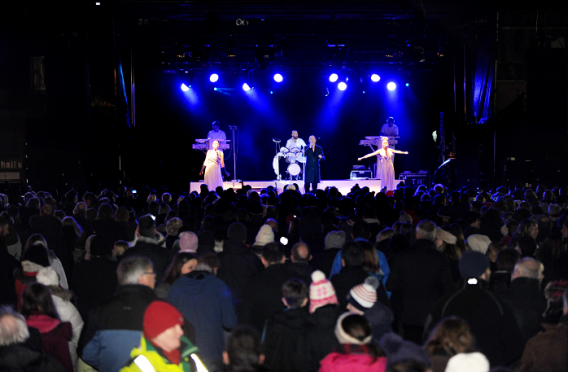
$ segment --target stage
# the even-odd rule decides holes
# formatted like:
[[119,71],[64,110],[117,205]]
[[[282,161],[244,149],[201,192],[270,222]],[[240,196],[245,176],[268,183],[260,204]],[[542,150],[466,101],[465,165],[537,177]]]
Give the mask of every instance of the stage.
[[[344,195],[350,192],[351,188],[357,183],[361,188],[367,186],[370,190],[376,193],[380,192],[381,188],[381,180],[373,179],[367,179],[351,180],[322,180],[318,185],[319,190],[334,186]],[[232,188],[235,189],[241,189],[245,185],[251,186],[253,190],[259,190],[271,186],[277,188],[279,194],[281,193],[286,185],[292,184],[296,183],[300,188],[300,192],[304,193],[304,181],[280,181],[274,180],[272,181],[246,181],[240,182],[232,181],[223,183],[224,189]],[[198,182],[190,182],[190,193],[194,191],[200,192],[200,187],[204,182],[200,181]],[[402,181],[400,180],[395,180],[395,185]]]

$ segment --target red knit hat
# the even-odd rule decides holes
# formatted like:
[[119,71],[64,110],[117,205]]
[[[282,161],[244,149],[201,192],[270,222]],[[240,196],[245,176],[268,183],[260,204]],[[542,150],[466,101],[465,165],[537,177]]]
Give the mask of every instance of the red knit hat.
[[146,339],[151,340],[159,335],[166,330],[178,324],[183,326],[184,322],[182,314],[172,305],[163,301],[153,301],[148,307],[145,312],[143,321],[144,335]]

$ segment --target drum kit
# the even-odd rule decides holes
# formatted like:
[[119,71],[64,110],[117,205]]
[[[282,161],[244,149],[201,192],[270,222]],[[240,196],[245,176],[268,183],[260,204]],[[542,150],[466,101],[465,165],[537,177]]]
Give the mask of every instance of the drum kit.
[[285,160],[288,164],[286,172],[290,180],[295,179],[299,179],[298,175],[299,176],[302,171],[303,166],[306,162],[306,158],[303,153],[301,148],[295,147],[289,149],[285,147],[280,147],[279,144],[281,140],[277,138],[273,138],[273,142],[275,142],[276,146],[276,154],[273,160],[273,168],[275,172],[278,179],[281,179],[279,168],[279,160],[281,159]]

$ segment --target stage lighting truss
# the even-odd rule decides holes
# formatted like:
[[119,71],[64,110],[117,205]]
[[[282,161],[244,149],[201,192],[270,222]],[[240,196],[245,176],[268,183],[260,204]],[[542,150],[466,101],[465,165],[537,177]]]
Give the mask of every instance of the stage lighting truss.
[[180,86],[182,90],[183,91],[187,91],[192,87],[193,83],[193,72],[188,70],[180,70],[178,75],[179,77]]

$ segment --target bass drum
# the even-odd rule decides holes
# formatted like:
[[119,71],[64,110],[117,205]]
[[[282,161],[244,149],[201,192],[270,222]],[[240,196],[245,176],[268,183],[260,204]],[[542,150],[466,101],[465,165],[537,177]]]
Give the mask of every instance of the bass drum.
[[289,165],[287,170],[290,175],[295,176],[296,176],[301,173],[301,167],[296,163],[294,163]]

